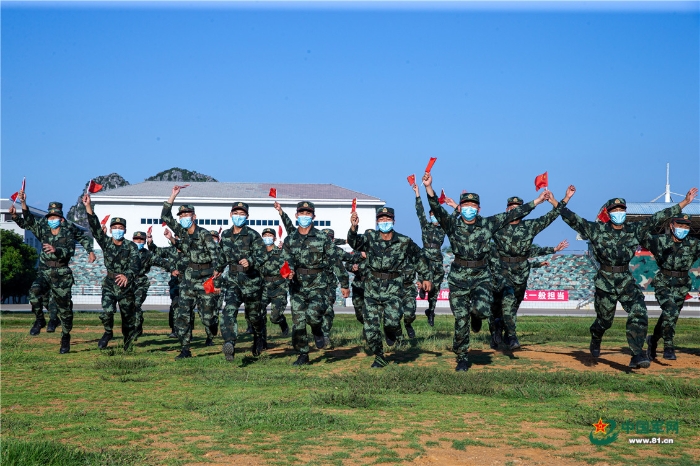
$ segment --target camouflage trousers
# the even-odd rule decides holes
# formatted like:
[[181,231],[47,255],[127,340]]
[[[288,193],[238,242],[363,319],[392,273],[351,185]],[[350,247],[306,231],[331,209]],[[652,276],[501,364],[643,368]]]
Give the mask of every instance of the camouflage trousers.
[[147,296],[148,289],[150,288],[150,282],[146,276],[145,280],[141,279],[137,280],[136,284],[136,288],[134,292],[135,303],[134,310],[135,308],[136,327],[138,328],[142,326],[144,321],[143,317],[143,313],[142,306]]
[[107,277],[103,280],[102,287],[102,311],[99,317],[104,327],[104,332],[113,333],[114,321],[114,316],[118,305],[121,317],[121,328],[125,346],[132,341],[135,336],[136,330],[135,301],[134,288],[133,284],[123,288],[117,285],[114,279]]
[[179,304],[179,278],[171,276],[171,278],[168,283],[169,287],[169,292],[171,303],[169,310],[169,326],[174,333],[174,324],[174,318],[176,310]]
[[352,291],[352,303],[354,308],[356,319],[362,324],[364,323],[365,303],[364,288],[353,286],[351,287]]
[[271,307],[270,319],[271,323],[279,325],[286,321],[284,314],[287,304],[287,291],[288,287],[285,279],[277,282],[272,282],[266,281],[263,291],[261,306],[263,310],[264,320],[267,314],[267,306],[270,305]]
[[402,315],[405,325],[410,325],[416,320],[416,311],[417,305],[416,298],[418,294],[417,288],[413,282],[404,283],[401,293],[400,301],[401,301],[399,313]]
[[231,342],[235,344],[238,336],[238,329],[237,318],[240,307],[243,303],[245,319],[252,327],[254,335],[262,336],[265,325],[265,308],[262,306],[263,288],[260,276],[253,280],[236,279],[228,281],[225,291],[225,304],[223,312],[223,324],[221,328],[222,336],[225,342]]
[[384,334],[397,341],[402,335],[402,331],[400,323],[401,317],[403,280],[399,279],[385,280],[369,277],[365,283],[365,294],[364,331],[368,346],[375,355],[383,356],[383,341],[381,331],[381,326],[383,323]]
[[608,292],[595,288],[594,305],[597,317],[590,329],[593,340],[601,341],[605,331],[612,326],[618,300],[628,315],[626,333],[628,344],[634,356],[642,353],[647,333],[648,323],[647,311],[642,292],[635,282],[631,281],[627,286],[614,292]]
[[323,318],[322,328],[324,337],[329,337],[331,332],[335,315],[334,310],[334,306],[336,299],[336,284],[330,285],[326,291],[327,295],[327,307],[324,313]]
[[191,270],[189,267],[185,271],[184,276],[181,280],[179,286],[179,295],[178,302],[174,317],[174,329],[183,349],[189,349],[192,335],[192,329],[194,317],[194,309],[197,308],[208,338],[212,338],[213,335],[210,329],[217,321],[218,317],[215,317],[218,295],[214,294],[206,294],[203,287],[203,282],[212,275],[213,269],[206,269],[199,272]]
[[439,295],[441,285],[444,278],[444,270],[442,262],[428,261],[430,276],[426,279],[432,283],[431,290],[427,293],[428,303],[428,310],[434,311],[436,307],[437,299]]
[[312,334],[316,336],[323,336],[323,316],[327,309],[327,304],[328,296],[325,289],[304,289],[294,292],[291,296],[291,307],[293,324],[292,327],[292,343],[294,348],[301,354],[308,354],[310,350],[308,343],[308,338],[306,329],[307,323],[311,328]]
[[42,306],[45,307],[49,314],[49,320],[54,320],[58,319],[57,312],[58,314],[58,310],[54,300],[51,299],[51,295],[50,290],[46,290],[48,291],[40,298]]
[[494,300],[491,307],[491,316],[489,320],[489,326],[491,332],[495,331],[495,323],[496,319],[501,319],[506,339],[508,336],[516,336],[517,313],[525,295],[527,285],[518,284],[514,285],[507,284],[494,291]]
[[[48,304],[50,307],[52,302],[55,306],[57,315],[61,322],[62,328],[62,334],[67,335],[72,330],[73,320],[72,287],[74,281],[72,272],[69,267],[51,268],[40,267],[38,271],[37,277],[30,287],[29,294],[29,299],[32,306],[32,310],[37,320],[45,320],[43,313],[43,306]],[[48,295],[48,300],[44,297]]]
[[689,282],[686,286],[662,286],[658,282],[654,284],[655,288],[655,296],[660,305],[662,311],[656,324],[653,333],[652,338],[656,341],[663,339],[664,344],[664,348],[674,348],[673,340],[675,335],[675,329],[678,318],[685,302],[685,298],[691,287]]
[[493,285],[490,273],[483,271],[475,271],[475,275],[467,276],[463,273],[455,279],[450,276],[450,294],[449,301],[451,310],[455,319],[453,345],[453,351],[456,355],[458,361],[467,360],[470,340],[470,326],[472,318],[489,319],[493,297]]

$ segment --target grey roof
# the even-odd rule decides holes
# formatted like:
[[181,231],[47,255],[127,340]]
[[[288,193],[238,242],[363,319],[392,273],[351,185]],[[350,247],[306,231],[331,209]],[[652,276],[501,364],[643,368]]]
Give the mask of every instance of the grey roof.
[[[299,184],[277,183],[243,183],[221,182],[180,182],[191,185],[182,191],[180,196],[189,198],[222,199],[270,199],[269,193],[271,187],[277,188],[277,199],[303,199],[307,200],[326,199],[349,200],[353,199],[382,202],[379,198],[331,184]],[[160,197],[166,200],[175,184],[171,181],[148,181],[126,186],[97,193],[92,196],[105,198],[114,197]]]
[[[645,202],[641,203],[627,203],[627,215],[652,215],[659,211],[672,206],[677,203],[651,202]],[[683,213],[691,215],[700,215],[700,203],[696,202],[692,202],[683,209]]]
[[[9,211],[10,206],[12,205],[12,201],[9,199],[0,199],[0,210],[3,212]],[[28,206],[30,212],[37,216],[43,216],[47,214],[47,210],[43,210],[30,206]],[[18,213],[21,213],[21,204],[18,200],[15,204]],[[68,212],[64,211],[64,214]]]

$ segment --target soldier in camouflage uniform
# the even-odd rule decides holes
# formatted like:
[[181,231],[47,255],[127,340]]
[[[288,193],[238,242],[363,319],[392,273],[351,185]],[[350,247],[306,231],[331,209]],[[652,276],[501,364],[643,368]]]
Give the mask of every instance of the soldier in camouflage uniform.
[[402,272],[403,280],[403,285],[400,291],[400,308],[399,312],[404,321],[404,324],[408,338],[412,339],[415,338],[415,331],[412,325],[416,318],[416,312],[417,306],[416,299],[418,295],[417,283],[422,283],[417,273],[418,263],[422,261],[425,266],[425,275],[432,276],[428,267],[429,262],[425,255],[424,251],[418,247],[421,256],[417,258],[412,258],[407,261]]
[[[205,346],[213,346],[213,338],[218,332],[220,320],[220,314],[224,308],[225,296],[222,291],[226,281],[227,277],[222,275],[213,280],[215,291],[214,295],[210,295],[210,299],[214,300],[215,302],[214,312],[211,321],[211,325],[207,340],[210,344],[205,343]],[[221,248],[221,244],[220,231],[210,230],[212,236],[212,240]]]
[[322,230],[330,239],[335,246],[336,256],[332,261],[335,265],[328,263],[326,270],[328,285],[327,291],[328,297],[328,306],[323,317],[323,330],[325,347],[331,348],[330,333],[333,325],[334,315],[334,306],[336,298],[337,281],[333,272],[336,267],[344,268],[343,263],[351,258],[352,255],[336,244],[335,239],[334,230],[327,228]]
[[[179,291],[180,281],[184,274],[188,262],[185,256],[173,246],[169,247],[159,247],[152,242],[152,235],[147,235],[147,242],[149,250],[156,256],[168,263],[171,271],[168,283],[171,302],[169,309],[169,326],[171,330],[170,338],[178,338],[175,331],[174,320],[175,313],[179,303]],[[173,240],[177,240],[173,236]]]
[[265,228],[262,233],[262,238],[267,250],[266,258],[261,267],[261,273],[263,276],[264,286],[261,306],[266,316],[266,307],[271,304],[271,312],[270,321],[274,324],[279,325],[283,337],[289,336],[289,327],[286,319],[284,313],[287,303],[288,284],[286,280],[282,278],[279,272],[283,264],[281,257],[282,250],[274,244],[276,239],[276,231],[272,228]]
[[136,335],[135,295],[136,283],[141,266],[138,247],[132,242],[124,239],[126,228],[126,220],[119,217],[112,217],[110,221],[111,238],[105,234],[99,221],[93,210],[89,194],[85,194],[82,201],[85,206],[88,222],[93,236],[102,249],[104,262],[107,273],[102,282],[102,311],[100,319],[104,327],[104,333],[98,343],[98,348],[103,349],[107,347],[108,343],[113,337],[114,316],[118,303],[121,316],[123,340],[123,346],[125,351],[129,349]]
[[663,358],[669,360],[676,360],[673,340],[675,333],[675,328],[678,318],[692,285],[689,272],[694,262],[700,259],[700,241],[688,235],[690,230],[691,217],[687,213],[674,217],[670,225],[670,233],[661,235],[654,235],[648,234],[641,243],[642,246],[652,252],[659,268],[652,282],[655,292],[655,296],[661,307],[662,312],[657,322],[652,335],[647,336],[647,346],[650,359],[656,359],[656,353],[658,341],[663,338],[664,349]]
[[488,319],[493,298],[493,282],[488,263],[493,235],[509,223],[530,213],[535,207],[549,197],[549,191],[543,191],[536,200],[507,212],[488,217],[479,217],[480,201],[477,193],[461,193],[459,216],[449,214],[440,204],[432,186],[432,176],[427,172],[423,177],[423,183],[426,187],[430,207],[450,241],[451,246],[455,255],[448,278],[450,290],[450,306],[455,318],[455,328],[453,350],[457,356],[457,371],[468,371],[468,351],[470,335],[470,329],[476,333],[480,331],[483,319]]
[[[530,271],[530,263],[528,259],[531,255],[531,249],[535,236],[551,224],[560,215],[560,209],[566,204],[553,201],[556,205],[550,212],[538,218],[527,220],[516,219],[494,234],[493,239],[499,264],[497,273],[505,278],[507,285],[500,290],[506,294],[494,299],[500,302],[502,309],[497,313],[502,317],[505,330],[505,344],[512,350],[519,349],[520,345],[516,333],[516,318],[518,309],[525,295]],[[523,205],[524,201],[516,196],[507,199],[507,212]],[[495,333],[497,341],[500,330],[495,327],[495,319],[491,318],[490,325],[492,332],[492,343],[496,343],[493,337]]]
[[[401,338],[402,333],[400,324],[402,291],[404,284],[404,270],[415,264],[419,276],[424,277],[428,275],[427,265],[418,246],[408,237],[400,234],[393,229],[394,221],[394,208],[382,207],[375,212],[379,231],[371,230],[362,235],[358,234],[359,217],[356,211],[351,214],[351,225],[347,238],[348,243],[357,253],[366,252],[368,272],[364,283],[365,303],[364,328],[366,340],[376,358],[371,367],[381,368],[387,365],[384,355],[381,333],[381,324],[383,320],[384,335],[388,345],[393,346],[396,340]],[[430,281],[423,281],[424,288],[429,291],[431,287]]]
[[334,264],[334,273],[341,285],[341,292],[344,298],[349,296],[349,282],[347,273],[332,260],[336,254],[335,248],[329,237],[314,227],[313,222],[315,215],[315,207],[312,202],[302,201],[297,204],[296,218],[300,226],[285,238],[282,255],[282,259],[287,262],[291,270],[289,276],[293,325],[292,330],[292,343],[299,356],[293,365],[305,365],[309,363],[309,348],[306,327],[308,323],[311,328],[316,346],[321,350],[325,345],[322,327],[324,313],[328,305],[327,300],[328,279],[324,272],[329,262]]
[[[38,220],[31,214],[26,203],[26,193],[20,190],[18,197],[21,203],[23,218],[17,217],[15,207],[11,207],[9,211],[13,219],[20,227],[31,231],[42,244],[37,277],[30,287],[29,298],[35,317],[35,321],[30,331],[30,335],[38,335],[42,327],[47,326],[42,307],[46,302],[55,304],[62,328],[60,355],[70,352],[70,333],[73,321],[73,307],[71,291],[73,280],[72,271],[68,265],[75,251],[75,244],[77,240],[90,252],[90,262],[94,261],[94,254],[92,250],[92,242],[77,228],[66,221],[63,215],[61,203],[51,201],[45,218]],[[48,300],[43,297],[50,293]]]
[[227,361],[233,361],[236,341],[238,334],[237,317],[239,307],[244,303],[245,319],[252,326],[254,338],[252,352],[253,356],[259,356],[267,346],[264,332],[265,322],[265,316],[261,305],[263,288],[263,281],[260,270],[267,256],[264,243],[259,233],[246,225],[249,208],[245,202],[237,202],[232,205],[231,213],[232,227],[224,231],[221,236],[222,259],[216,270],[221,274],[228,265],[228,278],[224,286],[225,292],[225,304],[223,315],[222,336],[225,341],[223,348],[223,353]]
[[[596,358],[600,356],[600,346],[604,332],[612,326],[618,300],[628,315],[626,330],[628,343],[633,355],[629,365],[632,368],[647,368],[651,364],[643,348],[647,332],[648,319],[644,296],[629,269],[629,264],[639,244],[654,227],[672,217],[680,214],[683,207],[692,201],[698,189],[692,188],[681,203],[658,212],[646,220],[626,224],[626,201],[621,198],[611,199],[604,205],[612,221],[605,223],[590,222],[580,217],[566,207],[561,208],[561,216],[570,227],[589,240],[595,258],[600,265],[595,281],[595,293],[594,304],[597,316],[590,328],[592,338],[590,346],[591,355]],[[576,191],[574,186],[570,186],[565,197],[566,202]]]
[[[204,282],[211,277],[217,278],[221,275],[217,270],[220,258],[220,250],[218,246],[212,239],[210,232],[196,224],[196,216],[194,206],[186,204],[179,207],[178,212],[179,222],[175,221],[171,212],[174,201],[182,188],[175,186],[168,200],[164,202],[161,218],[172,231],[177,239],[174,244],[177,249],[181,250],[188,262],[180,283],[179,305],[175,317],[175,329],[182,347],[181,352],[175,359],[191,358],[190,346],[193,317],[193,310],[196,305],[199,310],[203,325],[209,330],[208,335],[214,335],[213,315],[217,300],[216,295],[206,293],[203,286]],[[170,240],[174,235],[167,229],[164,235]]]
[[428,302],[428,308],[425,312],[430,326],[434,326],[435,310],[440,287],[444,277],[443,258],[441,249],[445,239],[445,232],[440,226],[432,210],[429,211],[430,221],[425,218],[425,212],[417,183],[412,184],[415,195],[415,210],[421,226],[423,249],[423,254],[427,261],[430,273],[426,279],[434,285],[427,294]]
[[[352,253],[352,258],[346,262],[345,267],[347,271],[353,273],[354,277],[351,284],[352,300],[356,318],[361,324],[364,324],[365,302],[364,299],[364,284],[368,271],[367,269],[366,252]],[[364,325],[363,326],[363,336],[364,334]]]

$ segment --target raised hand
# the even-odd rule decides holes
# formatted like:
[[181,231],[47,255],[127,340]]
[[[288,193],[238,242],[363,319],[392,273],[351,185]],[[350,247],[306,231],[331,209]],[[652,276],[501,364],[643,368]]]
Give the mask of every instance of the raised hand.
[[427,187],[432,185],[432,175],[429,173],[425,173],[422,178],[423,185]]
[[278,213],[282,214],[282,208],[280,204],[276,201],[274,203],[274,207],[278,212]]
[[416,182],[411,187],[413,190],[417,198],[418,197],[420,196],[419,189]]
[[351,228],[356,231],[359,224],[359,217],[357,213],[358,212],[352,212],[351,217]]
[[16,209],[14,205],[11,205],[9,209],[9,212],[13,218],[16,214]]
[[85,193],[82,198],[82,202],[85,207],[87,213],[91,215],[93,214],[90,195],[87,193]]
[[568,240],[564,240],[560,242],[554,249],[555,252],[558,252],[567,248],[568,248],[569,244]]
[[564,200],[568,203],[571,198],[576,193],[576,189],[574,185],[570,185],[567,189]]
[[165,238],[169,240],[172,240],[173,235],[171,231],[170,230],[166,228],[163,233]]
[[457,208],[458,204],[451,198],[450,197],[446,197],[445,199],[445,203],[449,206],[453,208]]
[[548,195],[549,191],[545,190],[543,191],[542,191],[534,201],[536,206],[548,199]]
[[689,204],[694,200],[698,193],[698,188],[693,187],[689,190],[684,199],[684,200],[680,202],[681,208],[683,208]]

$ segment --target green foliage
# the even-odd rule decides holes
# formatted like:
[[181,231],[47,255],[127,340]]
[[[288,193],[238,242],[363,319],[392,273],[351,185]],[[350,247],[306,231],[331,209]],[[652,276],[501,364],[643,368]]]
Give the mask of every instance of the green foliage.
[[85,452],[77,448],[66,446],[60,443],[48,441],[26,441],[9,438],[3,438],[0,460],[3,466],[125,466],[137,464],[141,464],[140,455],[128,451],[116,450],[103,451],[96,453]]
[[0,258],[2,279],[1,283],[2,289],[2,300],[11,297],[19,298],[28,294],[30,286],[36,277],[37,271],[35,267],[38,256],[36,249],[24,243],[21,236],[9,230],[0,230],[0,243],[2,247],[2,253]]
[[197,172],[179,168],[180,167],[175,167],[162,171],[157,174],[146,179],[145,181],[174,181],[178,182],[181,181],[204,182],[215,182],[218,181],[211,176],[202,174]]

